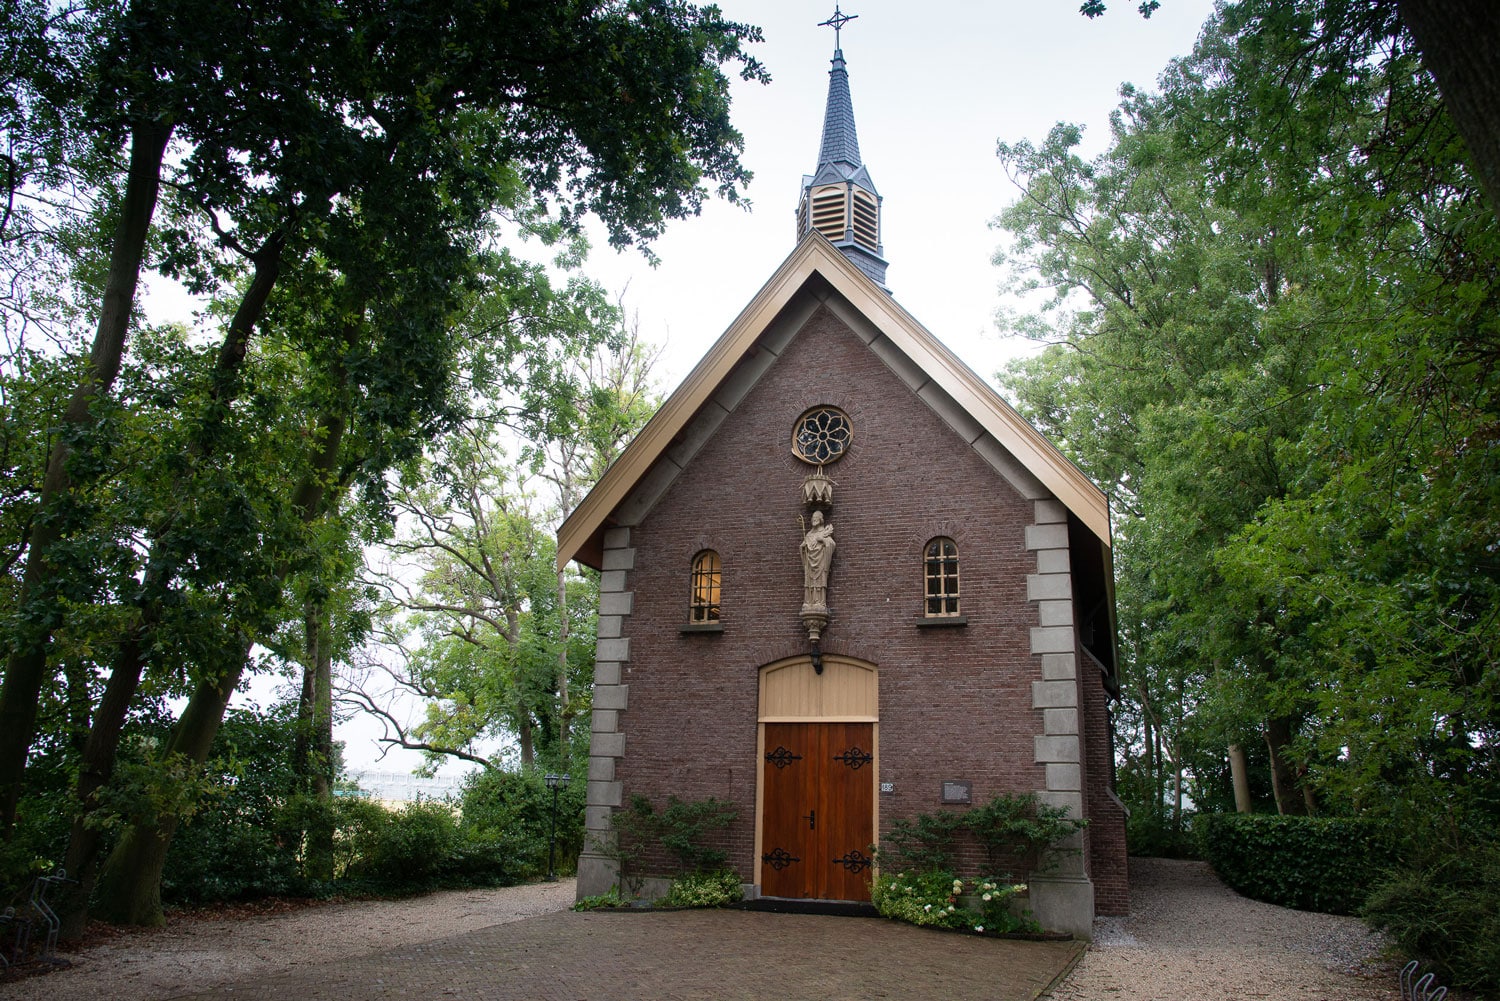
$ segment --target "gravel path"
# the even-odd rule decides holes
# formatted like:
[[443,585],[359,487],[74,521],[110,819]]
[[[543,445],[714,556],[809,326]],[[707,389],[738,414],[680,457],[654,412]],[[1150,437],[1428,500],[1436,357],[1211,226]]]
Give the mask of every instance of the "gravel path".
[[233,920],[212,920],[199,915],[173,921],[162,930],[130,931],[67,956],[73,965],[69,968],[8,983],[0,979],[0,998],[30,1001],[150,1001],[206,991],[220,985],[264,975],[281,974],[334,959],[351,958],[408,946],[525,918],[569,909],[575,900],[575,881],[566,880],[496,889],[448,891],[403,900],[342,903],[301,908],[283,913]]
[[1383,942],[1356,919],[1292,910],[1243,898],[1226,888],[1204,862],[1131,858],[1131,914],[1124,918],[1099,918],[1095,924],[1095,940],[1069,977],[1048,996],[1056,1001],[1177,1001],[1182,998],[1203,1001],[1368,1001],[1400,998],[1398,984],[1389,966],[1378,961]]

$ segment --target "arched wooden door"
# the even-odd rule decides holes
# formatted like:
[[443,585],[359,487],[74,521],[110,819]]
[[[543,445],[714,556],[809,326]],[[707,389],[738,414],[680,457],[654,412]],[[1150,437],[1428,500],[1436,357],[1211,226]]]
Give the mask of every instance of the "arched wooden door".
[[758,851],[760,884],[762,895],[803,899],[868,900],[877,805],[876,674],[873,665],[841,658],[826,658],[820,675],[805,657],[768,666],[762,672]]

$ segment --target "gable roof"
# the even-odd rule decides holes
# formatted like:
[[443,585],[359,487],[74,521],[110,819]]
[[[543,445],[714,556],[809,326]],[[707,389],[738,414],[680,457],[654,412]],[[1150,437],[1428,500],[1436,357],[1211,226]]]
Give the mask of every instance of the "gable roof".
[[[695,417],[729,379],[735,367],[755,354],[777,319],[804,298],[838,307],[841,299],[855,314],[836,309],[847,320],[863,320],[872,336],[886,338],[905,360],[901,376],[952,425],[964,424],[966,440],[983,452],[981,439],[996,441],[1020,468],[1020,477],[1033,480],[1063,504],[1108,549],[1111,543],[1107,496],[981,378],[818,232],[809,232],[671,396],[667,400],[558,530],[558,567],[573,559],[597,568],[602,560],[602,537],[617,509],[668,456]],[[894,369],[900,362],[886,352],[881,355]],[[985,455],[999,469],[995,456]]]

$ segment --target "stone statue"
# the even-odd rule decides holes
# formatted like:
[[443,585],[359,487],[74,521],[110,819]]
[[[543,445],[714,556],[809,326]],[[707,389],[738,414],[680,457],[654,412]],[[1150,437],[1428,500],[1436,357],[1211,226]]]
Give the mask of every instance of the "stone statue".
[[826,609],[827,591],[830,567],[835,547],[832,522],[825,523],[822,511],[816,509],[811,515],[811,527],[807,528],[801,546],[801,555],[804,568],[805,584],[804,609]]

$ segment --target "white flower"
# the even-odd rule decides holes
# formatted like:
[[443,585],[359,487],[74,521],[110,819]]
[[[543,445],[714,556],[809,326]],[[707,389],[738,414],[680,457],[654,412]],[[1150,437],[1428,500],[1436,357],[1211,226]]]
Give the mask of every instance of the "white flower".
[[976,925],[974,929],[977,932],[981,933],[985,930],[983,925]]
[[982,901],[988,902],[992,900],[992,894],[987,892],[982,895]]
[[924,912],[930,912],[932,908],[932,904],[928,904],[924,905]]

